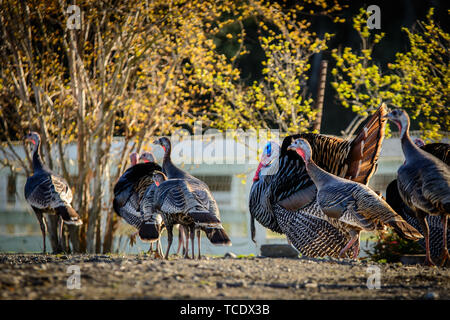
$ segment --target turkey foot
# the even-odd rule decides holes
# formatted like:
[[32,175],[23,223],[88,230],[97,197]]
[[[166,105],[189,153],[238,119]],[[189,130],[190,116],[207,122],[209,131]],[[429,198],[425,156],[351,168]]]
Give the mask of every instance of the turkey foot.
[[353,258],[356,259],[359,252],[359,232],[352,230],[351,229],[350,233],[352,237],[351,238],[347,245],[341,250],[339,254],[339,258],[345,258],[345,254],[354,244],[353,253]]
[[450,256],[448,250],[444,248],[441,253],[441,254],[439,258],[441,268],[442,267],[450,265],[449,263],[450,261]]

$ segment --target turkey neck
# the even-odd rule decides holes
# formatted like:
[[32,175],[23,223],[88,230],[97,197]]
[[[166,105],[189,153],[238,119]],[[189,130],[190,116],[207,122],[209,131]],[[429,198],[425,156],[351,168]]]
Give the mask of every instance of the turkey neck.
[[43,165],[40,153],[40,146],[41,142],[39,140],[34,147],[32,163],[33,165],[33,170],[36,171],[41,170],[43,169]]
[[417,157],[420,153],[421,155],[420,149],[414,144],[409,135],[409,132],[410,122],[408,121],[404,129],[402,127],[401,140],[401,144],[405,159],[407,163],[409,158],[410,159]]
[[329,173],[318,166],[311,160],[313,159],[307,159],[309,160],[305,160],[305,166],[308,173],[308,174],[313,181],[317,188],[319,189],[328,183],[332,180],[333,180],[333,176]]
[[169,144],[165,149],[165,151],[163,159],[163,165],[164,173],[170,178],[173,171],[175,167],[171,160],[171,144]]

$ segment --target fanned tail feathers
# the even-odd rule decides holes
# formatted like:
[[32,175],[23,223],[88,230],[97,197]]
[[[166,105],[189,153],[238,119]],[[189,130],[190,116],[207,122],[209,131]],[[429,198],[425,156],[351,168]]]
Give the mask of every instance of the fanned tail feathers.
[[399,219],[394,219],[387,222],[387,224],[393,228],[395,232],[396,232],[401,236],[407,239],[414,240],[418,240],[422,238],[423,238],[422,234],[416,229],[409,224],[401,218],[399,216]]

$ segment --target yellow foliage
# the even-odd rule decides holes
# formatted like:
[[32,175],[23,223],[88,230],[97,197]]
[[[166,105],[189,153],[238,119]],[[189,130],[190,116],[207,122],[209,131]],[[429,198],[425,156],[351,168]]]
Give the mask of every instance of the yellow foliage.
[[359,13],[353,20],[355,30],[359,33],[361,40],[361,50],[357,52],[347,47],[341,52],[333,50],[332,55],[336,61],[336,66],[332,71],[335,80],[332,84],[336,91],[339,99],[344,107],[352,107],[352,111],[365,118],[368,113],[374,111],[381,102],[406,108],[413,119],[423,115],[426,119],[419,123],[424,139],[429,140],[438,140],[442,139],[441,131],[450,131],[449,99],[450,95],[449,48],[450,36],[433,22],[433,8],[429,10],[426,22],[420,22],[421,31],[414,32],[405,28],[403,30],[408,36],[410,44],[409,52],[403,53],[397,53],[395,62],[388,64],[388,72],[383,72],[372,60],[373,47],[383,39],[384,33],[376,33],[367,29],[367,12],[362,8]]

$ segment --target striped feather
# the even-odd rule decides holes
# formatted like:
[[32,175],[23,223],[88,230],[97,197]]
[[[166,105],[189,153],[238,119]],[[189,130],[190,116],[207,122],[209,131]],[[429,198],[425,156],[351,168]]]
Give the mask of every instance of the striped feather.
[[[186,226],[193,226],[206,232],[207,236],[213,244],[217,245],[222,244],[230,246],[231,242],[222,225],[220,219],[220,213],[216,202],[207,184],[174,165],[171,160],[171,141],[166,137],[161,137],[153,143],[161,145],[164,149],[163,172],[170,179],[160,184],[155,194],[156,203],[155,206],[162,214],[167,229],[171,228],[175,224],[180,224]],[[216,229],[221,229],[215,237]]]
[[67,204],[70,204],[72,200],[72,194],[71,190],[64,179],[51,173],[43,172],[39,172],[28,178],[25,187],[25,197],[28,203],[33,206],[40,209],[53,208]]
[[273,206],[279,224],[281,228],[286,235],[288,239],[292,244],[302,255],[312,257],[324,257],[322,256],[338,257],[339,253],[351,238],[346,229],[341,226],[335,221],[332,223],[328,217],[324,216],[319,207],[317,201],[313,201],[310,205],[295,212],[289,211],[278,205]]
[[161,171],[162,169],[158,164],[150,162],[145,163],[140,163],[133,166],[126,170],[126,171],[119,179],[114,188],[114,192],[113,207],[116,213],[126,221],[130,225],[138,229],[140,228],[143,221],[143,217],[140,211],[140,201],[148,188],[153,182],[152,175],[154,171]]

